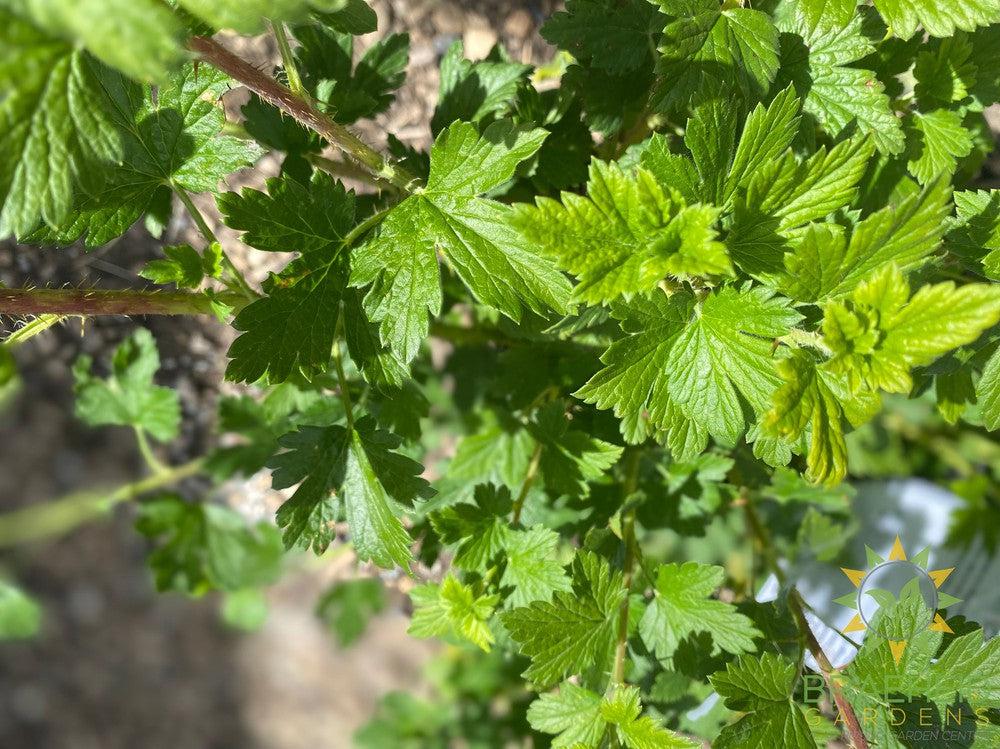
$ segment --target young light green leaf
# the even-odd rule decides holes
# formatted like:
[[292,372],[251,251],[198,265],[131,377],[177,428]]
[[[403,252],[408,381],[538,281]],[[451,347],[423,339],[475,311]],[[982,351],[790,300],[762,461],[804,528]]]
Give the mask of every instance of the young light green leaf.
[[538,198],[536,206],[518,205],[513,215],[515,223],[531,241],[537,244],[563,268],[579,278],[573,297],[580,301],[596,304],[651,291],[666,277],[685,279],[696,276],[730,275],[732,270],[724,245],[718,241],[716,225],[720,212],[716,207],[698,204],[688,207],[678,192],[660,186],[650,172],[640,169],[629,175],[616,165],[596,161],[591,164],[587,197],[563,192],[561,203],[549,198]]
[[528,242],[512,227],[509,207],[477,196],[509,180],[518,164],[539,149],[546,131],[520,129],[503,120],[492,124],[479,136],[471,123],[456,122],[438,137],[431,151],[431,172],[427,188],[396,205],[380,225],[377,235],[353,253],[351,285],[372,285],[365,297],[365,310],[371,320],[380,323],[381,339],[406,362],[415,356],[429,329],[429,316],[438,314],[442,303],[438,254],[447,262],[479,301],[518,321],[526,309],[542,314],[546,309],[565,310],[570,285],[550,261],[538,256]]
[[408,633],[417,637],[448,637],[471,642],[488,653],[495,638],[488,623],[498,599],[496,595],[476,596],[470,586],[462,583],[450,573],[440,584],[425,584],[415,587],[410,594],[414,604],[414,613]]
[[163,247],[166,259],[149,261],[139,274],[143,277],[158,284],[172,283],[181,288],[194,289],[199,287],[206,278],[217,278],[221,273],[221,247],[217,242],[213,242],[202,253],[187,244]]
[[980,405],[981,417],[985,426],[992,431],[1000,430],[1000,348],[998,348],[988,361],[976,386],[975,394]]
[[536,601],[528,606],[514,609],[501,615],[503,623],[523,654],[531,658],[531,664],[524,676],[540,687],[554,684],[566,675],[579,673],[594,666],[604,668],[609,663],[619,608],[626,595],[621,574],[610,569],[608,563],[590,551],[579,551],[572,566],[573,592],[555,592],[552,602]]
[[840,377],[818,366],[808,353],[799,349],[788,358],[778,361],[778,371],[784,383],[774,392],[772,409],[764,416],[764,427],[768,432],[787,439],[798,441],[804,434],[808,436],[807,476],[811,481],[834,486],[845,477],[847,470],[847,449],[845,439],[845,422],[856,427],[873,416],[881,404],[878,394],[864,391],[852,394],[847,386],[846,378]]
[[558,693],[541,694],[530,706],[527,713],[527,720],[535,730],[550,734],[555,734],[551,744],[554,749],[574,748],[581,745],[589,747],[598,745],[605,733],[607,722],[602,715],[602,696],[566,680],[560,685]]
[[151,333],[145,329],[140,329],[116,349],[112,361],[111,373],[107,379],[97,378],[92,372],[92,359],[88,356],[81,356],[73,366],[76,416],[91,426],[114,425],[130,426],[144,431],[156,439],[166,442],[176,438],[180,419],[179,399],[175,391],[153,384],[153,378],[160,365],[159,355]]
[[1000,7],[990,0],[875,0],[874,4],[894,34],[903,39],[908,39],[914,35],[919,25],[932,37],[947,37],[953,35],[956,29],[972,31],[978,26],[986,26],[1000,21]]
[[746,616],[737,612],[734,606],[711,598],[724,579],[724,571],[721,567],[689,562],[682,565],[672,564],[659,565],[653,598],[639,623],[639,631],[644,643],[661,659],[671,658],[683,639],[699,632],[707,632],[711,634],[715,651],[723,650],[736,655],[755,651],[754,638],[762,635]]
[[846,376],[854,392],[864,387],[902,393],[909,392],[912,386],[911,368],[926,365],[951,350],[972,342],[985,330],[1000,321],[1000,287],[982,284],[971,284],[956,288],[953,281],[923,286],[910,298],[910,286],[901,272],[894,266],[889,266],[858,287],[849,299],[829,303],[824,308],[823,337],[834,354],[828,365],[831,371]]
[[936,249],[946,228],[949,209],[950,186],[945,180],[937,180],[920,192],[912,194],[897,205],[890,205],[870,215],[855,226],[847,242],[842,232],[832,228],[811,230],[784,260],[788,274],[781,284],[789,293],[802,301],[814,301],[847,294],[861,282],[891,263],[903,270],[918,267]]
[[642,708],[639,688],[632,686],[621,686],[603,700],[600,709],[601,717],[613,727],[620,742],[629,749],[697,749],[701,744],[666,729],[650,716],[640,716]]

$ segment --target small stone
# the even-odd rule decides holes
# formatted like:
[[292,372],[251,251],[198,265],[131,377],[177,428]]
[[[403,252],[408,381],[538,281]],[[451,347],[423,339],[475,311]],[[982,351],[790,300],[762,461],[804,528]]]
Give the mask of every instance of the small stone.
[[464,31],[463,40],[465,56],[471,60],[479,60],[486,57],[498,41],[498,36],[494,30],[486,26],[477,26],[471,26]]
[[534,24],[531,14],[526,10],[522,8],[514,11],[506,18],[503,28],[504,33],[508,38],[520,40],[526,38],[531,34]]

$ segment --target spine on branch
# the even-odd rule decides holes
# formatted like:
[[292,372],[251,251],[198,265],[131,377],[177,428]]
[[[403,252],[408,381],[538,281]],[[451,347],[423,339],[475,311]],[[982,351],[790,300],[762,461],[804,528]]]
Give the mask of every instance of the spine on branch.
[[221,292],[213,296],[195,293],[128,290],[60,289],[14,289],[0,288],[0,315],[27,316],[46,314],[73,316],[117,315],[180,315],[213,314],[213,301],[219,301],[234,307],[244,306],[248,300],[240,293]]

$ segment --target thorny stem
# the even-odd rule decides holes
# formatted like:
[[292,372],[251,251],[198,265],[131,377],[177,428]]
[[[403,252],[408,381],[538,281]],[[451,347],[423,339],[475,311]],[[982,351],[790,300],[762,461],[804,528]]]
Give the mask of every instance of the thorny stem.
[[524,503],[537,475],[543,448],[541,441],[536,446],[532,455],[518,495],[513,506],[513,525],[519,525]]
[[194,36],[189,41],[190,48],[200,56],[202,60],[222,71],[260,97],[345,152],[349,157],[364,167],[378,178],[386,180],[405,192],[411,192],[419,186],[419,180],[402,167],[392,162],[347,129],[319,110],[306,100],[226,49],[213,39],[205,36]]
[[[73,316],[122,315],[134,316],[149,315],[188,315],[213,314],[212,305],[215,300],[238,308],[245,306],[247,301],[242,293],[222,292],[213,297],[203,293],[126,290],[66,289],[13,289],[1,288],[0,293],[0,315],[28,316],[32,315]],[[42,330],[34,330],[33,335]]]
[[[623,586],[627,594],[620,607],[615,655],[611,679],[612,684],[623,684],[629,622],[629,601],[636,555],[635,522],[635,507],[626,510],[622,524],[622,539],[624,547],[623,576]],[[630,448],[626,457],[625,470],[625,479],[623,485],[623,502],[627,502],[637,489],[642,450]]]
[[339,385],[339,394],[344,407],[348,428],[353,431],[354,423],[353,407],[346,376],[342,361],[341,347],[340,343],[343,337],[344,328],[343,321],[343,313],[339,312],[336,325],[335,336],[332,354]]
[[338,161],[324,157],[318,154],[306,154],[306,159],[314,166],[333,176],[351,179],[363,182],[381,190],[391,190],[395,192],[399,190],[397,186],[381,178],[371,174],[368,170],[361,167],[354,163],[346,161]]
[[[855,749],[869,749],[869,745],[853,708],[844,696],[835,670],[815,636],[805,616],[805,603],[797,589],[792,585],[788,595],[788,605],[797,627],[808,649],[816,661],[829,688],[840,715],[843,719],[852,744]],[[748,524],[756,540],[761,554],[783,588],[787,582],[787,576],[779,564],[769,533],[760,518],[748,493],[743,491],[743,504]]]
[[200,458],[176,467],[166,468],[161,472],[122,486],[110,492],[90,491],[75,493],[44,504],[29,506],[0,516],[0,549],[62,535],[89,521],[105,515],[117,504],[134,499],[146,493],[175,484],[200,472],[204,461]]
[[257,299],[259,295],[252,289],[226,252],[221,249],[221,244],[203,216],[191,199],[185,189],[178,185],[172,183],[172,187],[194,221],[203,237],[210,244],[214,243],[220,245],[222,264],[232,278],[237,290],[241,292],[249,300]]
[[271,20],[271,25],[275,40],[281,57],[283,68],[288,79],[289,89],[295,94],[307,100],[308,95],[303,85],[290,45],[284,24],[280,22]]

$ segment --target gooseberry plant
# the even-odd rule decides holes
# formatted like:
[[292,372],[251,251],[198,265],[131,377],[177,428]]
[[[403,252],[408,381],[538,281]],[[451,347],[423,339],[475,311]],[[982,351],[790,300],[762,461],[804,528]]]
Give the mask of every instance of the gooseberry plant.
[[[77,413],[88,424],[132,427],[150,475],[117,491],[26,508],[0,522],[4,546],[62,532],[122,501],[134,499],[158,588],[195,594],[222,589],[234,621],[260,618],[259,588],[276,580],[286,551],[353,554],[360,571],[408,580],[413,635],[463,644],[483,680],[450,685],[467,702],[463,721],[394,701],[357,739],[365,746],[419,746],[696,747],[916,746],[905,735],[928,715],[962,714],[976,746],[997,746],[1000,646],[969,621],[929,632],[906,597],[885,611],[850,666],[833,668],[788,569],[795,558],[842,543],[850,525],[851,432],[879,419],[899,395],[934,402],[943,422],[990,437],[1000,420],[1000,191],[972,189],[993,144],[983,111],[1000,99],[1000,4],[992,0],[724,0],[570,0],[540,28],[559,53],[540,69],[512,61],[501,48],[470,62],[458,42],[444,53],[428,154],[388,134],[379,150],[351,126],[386,112],[405,76],[410,39],[392,33],[357,53],[354,37],[375,31],[375,13],[361,0],[0,0],[0,234],[27,244],[101,246],[139,222],[160,237],[176,205],[188,212],[203,241],[166,247],[142,271],[154,287],[140,289],[0,288],[0,313],[28,320],[6,340],[4,353],[67,317],[213,314],[236,329],[226,373],[246,394],[220,398],[218,426],[224,445],[183,465],[164,465],[156,447],[177,437],[178,394],[154,383],[159,360],[153,336],[141,329],[104,364],[82,359],[74,366]],[[273,518],[253,525],[219,503],[193,500],[182,481],[197,474],[217,482],[265,470],[286,497]],[[191,196],[213,194],[218,218],[254,250],[294,257],[257,288],[245,279]],[[330,591],[318,608],[349,642],[383,603],[370,578]],[[282,62],[272,73],[230,52],[235,34],[270,33]],[[260,189],[227,190],[226,181],[267,154],[277,154],[281,170]],[[30,631],[34,613],[23,594],[5,586],[6,635]],[[220,97],[233,88],[250,92],[239,117],[227,117]],[[757,599],[756,574],[772,575],[779,593],[767,603]],[[801,684],[819,674],[823,697],[811,704]],[[720,564],[742,547],[747,565]],[[888,641],[909,643],[900,659]]]

